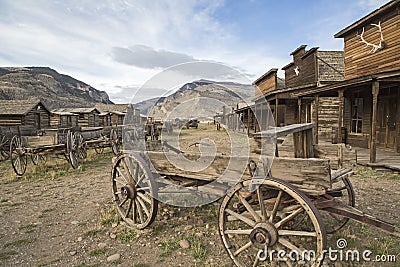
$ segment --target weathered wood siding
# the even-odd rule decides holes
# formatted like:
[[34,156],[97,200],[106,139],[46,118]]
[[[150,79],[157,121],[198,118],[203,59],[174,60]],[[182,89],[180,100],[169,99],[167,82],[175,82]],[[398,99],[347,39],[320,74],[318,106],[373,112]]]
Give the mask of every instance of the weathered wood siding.
[[48,128],[50,125],[50,112],[40,103],[36,106],[25,115],[22,120],[22,125],[35,127],[39,129]]
[[23,117],[24,116],[16,115],[3,115],[1,116],[0,117],[0,125],[3,126],[13,126],[22,125]]
[[[318,118],[318,132],[319,136],[325,139],[331,139],[332,131],[332,127],[338,127],[339,101],[338,97],[319,97]],[[315,110],[315,102],[313,108]],[[314,116],[313,121],[316,121]],[[315,113],[313,114],[315,117]]]
[[297,100],[285,100],[286,108],[285,106],[284,119],[284,124],[286,125],[293,124],[297,123],[297,115],[298,111]]
[[50,119],[50,125],[51,127],[60,128],[58,127],[63,128],[76,127],[78,124],[77,116],[71,115],[67,115],[51,114]]
[[327,82],[334,81],[340,81],[344,79],[344,55],[343,51],[317,51],[317,58],[318,70],[317,68],[318,76],[318,80]]
[[[285,81],[286,87],[295,87],[307,84],[315,83],[316,79],[316,61],[315,53],[308,51],[306,54],[305,49],[302,49],[293,54],[293,62],[285,68]],[[298,66],[299,73],[297,76],[295,70]],[[312,50],[315,51],[317,50]]]
[[257,84],[258,90],[255,91],[256,95],[256,97],[258,97],[262,95],[264,95],[276,89],[277,85],[277,79],[276,75],[269,75],[271,76],[267,77],[259,83]]
[[[357,31],[349,32],[349,35],[344,36],[345,56],[345,78],[348,79],[367,75],[371,74],[400,69],[400,19],[399,4],[397,8],[388,13],[384,14],[365,24],[358,26]],[[367,42],[374,44],[379,44],[380,40],[380,34],[377,30],[377,27],[371,25],[372,22],[376,24],[381,22],[382,32],[385,44],[385,48],[374,53],[370,53],[371,49],[371,45],[367,47],[365,43],[362,43],[360,37],[356,34],[361,34],[363,27],[365,27],[364,38]]]

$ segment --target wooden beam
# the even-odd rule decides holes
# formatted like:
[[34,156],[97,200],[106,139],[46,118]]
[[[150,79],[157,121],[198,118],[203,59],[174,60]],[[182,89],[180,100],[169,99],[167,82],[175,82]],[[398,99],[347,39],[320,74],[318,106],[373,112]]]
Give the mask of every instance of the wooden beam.
[[315,123],[314,134],[314,138],[315,144],[318,144],[318,131],[319,115],[319,97],[317,94],[315,97],[315,118],[314,125]]
[[298,122],[300,125],[301,121],[301,106],[302,100],[300,96],[298,99]]
[[279,125],[278,124],[278,99],[276,95],[275,100],[275,124],[278,128]]
[[379,81],[374,80],[372,84],[372,94],[373,98],[372,109],[372,118],[371,127],[370,146],[370,163],[375,163],[376,161],[376,134],[377,106],[379,90]]
[[338,133],[337,137],[338,137],[337,143],[339,144],[342,143],[342,134],[341,130],[343,126],[343,110],[344,102],[343,89],[342,89],[338,91],[339,105],[338,123]]

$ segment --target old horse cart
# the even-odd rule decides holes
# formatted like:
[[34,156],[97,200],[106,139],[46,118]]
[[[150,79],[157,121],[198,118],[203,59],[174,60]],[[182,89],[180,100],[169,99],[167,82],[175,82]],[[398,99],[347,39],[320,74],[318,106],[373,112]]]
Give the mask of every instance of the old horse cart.
[[12,166],[16,174],[21,176],[25,173],[29,157],[35,165],[42,161],[46,161],[46,154],[64,155],[74,169],[79,168],[79,155],[81,147],[80,141],[76,133],[67,128],[64,129],[51,129],[41,130],[37,133],[32,135],[32,131],[25,132],[20,129],[15,133],[10,130],[9,132],[12,136],[9,142],[9,153]]
[[[251,152],[249,158],[216,153],[210,158],[206,155],[183,152],[166,142],[159,142],[160,147],[146,145],[147,151],[126,149],[113,159],[112,180],[113,197],[120,215],[128,226],[143,229],[150,225],[155,220],[159,200],[169,203],[167,195],[175,194],[186,202],[184,195],[189,193],[191,198],[203,197],[210,198],[210,202],[221,198],[218,216],[219,235],[226,250],[230,257],[237,266],[265,266],[274,261],[282,261],[276,264],[291,266],[320,266],[324,260],[327,234],[337,231],[351,218],[367,224],[371,224],[400,237],[399,231],[393,225],[368,215],[354,208],[355,196],[349,177],[352,169],[340,169],[332,172],[330,160],[325,158],[306,158],[313,155],[312,146],[312,124],[302,124],[273,129],[261,133],[261,140],[274,140],[281,135],[293,134],[296,158],[277,157],[273,159]],[[259,256],[261,251],[283,251],[286,256],[295,253],[299,257],[270,258],[266,259]],[[189,170],[185,167],[196,161],[212,162],[201,170]],[[226,173],[226,167],[233,160],[248,161],[245,169],[237,168],[236,164]],[[183,168],[179,168],[174,162],[179,156],[182,162],[189,161]],[[229,176],[240,173],[240,179],[229,183]],[[267,143],[266,147],[271,148],[275,144]],[[225,175],[225,180],[219,178]]]

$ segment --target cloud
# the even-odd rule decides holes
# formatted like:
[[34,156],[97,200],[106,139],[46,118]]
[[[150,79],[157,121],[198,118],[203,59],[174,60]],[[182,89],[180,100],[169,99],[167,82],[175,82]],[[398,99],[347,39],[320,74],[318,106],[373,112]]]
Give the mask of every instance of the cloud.
[[143,45],[135,45],[129,48],[117,47],[112,47],[112,58],[117,62],[142,68],[164,68],[172,66],[177,64],[194,61],[195,60],[192,56],[181,53],[178,53],[165,50],[157,50],[151,47]]

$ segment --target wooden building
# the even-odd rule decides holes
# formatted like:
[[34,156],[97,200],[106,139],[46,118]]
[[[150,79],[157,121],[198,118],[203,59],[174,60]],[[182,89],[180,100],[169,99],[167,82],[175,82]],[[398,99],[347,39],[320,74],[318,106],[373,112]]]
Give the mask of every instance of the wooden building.
[[77,115],[77,125],[80,127],[98,127],[100,124],[99,116],[100,112],[99,110],[93,107],[91,108],[61,108],[54,111],[55,112],[65,112],[72,113]]
[[340,129],[345,129],[345,131],[338,131],[338,139],[343,140],[342,135],[347,133],[347,142],[351,145],[370,149],[370,162],[376,162],[376,150],[377,146],[400,153],[400,0],[395,0],[390,2],[350,25],[336,34],[335,37],[344,39],[345,80],[335,84],[324,86],[313,91],[309,90],[298,93],[297,97],[314,97],[317,107],[321,97],[330,96],[338,97],[338,108],[337,124]]
[[32,128],[41,129],[50,127],[50,114],[49,110],[45,107],[41,101],[36,99],[34,100],[0,100],[0,126],[32,126]]
[[111,126],[112,124],[111,120],[112,116],[111,112],[101,112],[99,115],[99,126],[103,127],[106,126]]
[[78,126],[78,114],[75,114],[70,112],[53,110],[52,112],[51,110],[50,121],[50,127],[55,128],[73,128]]
[[[258,90],[262,94],[256,100],[256,111],[265,109],[257,103],[266,100],[273,113],[276,126],[282,126],[299,123],[311,122],[316,110],[313,105],[313,97],[305,97],[299,98],[292,94],[304,91],[311,91],[328,84],[336,83],[344,79],[344,62],[343,51],[320,51],[317,46],[306,51],[306,45],[302,45],[290,53],[294,60],[282,68],[286,74],[284,79],[277,77],[278,69],[272,69],[256,80],[253,84],[257,86]],[[338,107],[332,104],[336,98],[328,98],[321,101],[318,113],[324,114],[337,112]],[[317,129],[319,133],[330,132],[336,120],[327,119],[326,121],[322,121]],[[267,123],[262,120],[262,124]],[[314,136],[318,136],[316,131]]]

